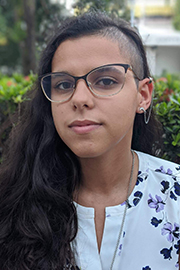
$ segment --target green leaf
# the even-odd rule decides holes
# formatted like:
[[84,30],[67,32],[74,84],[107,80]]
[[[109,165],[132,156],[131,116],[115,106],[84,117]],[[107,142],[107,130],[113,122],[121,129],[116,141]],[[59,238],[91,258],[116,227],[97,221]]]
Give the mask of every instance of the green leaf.
[[180,106],[180,103],[175,99],[174,99],[171,95],[170,100]]

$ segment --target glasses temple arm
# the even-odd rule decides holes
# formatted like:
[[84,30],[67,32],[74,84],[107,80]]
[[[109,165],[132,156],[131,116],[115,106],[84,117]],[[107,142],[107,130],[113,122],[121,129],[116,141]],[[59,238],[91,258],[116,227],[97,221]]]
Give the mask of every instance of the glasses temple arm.
[[[139,80],[140,81],[144,79],[140,79],[135,72],[132,67],[131,65],[128,69],[130,69],[133,73],[135,78]],[[149,77],[149,83],[148,81],[149,84],[153,82],[153,78],[149,76],[148,79]]]

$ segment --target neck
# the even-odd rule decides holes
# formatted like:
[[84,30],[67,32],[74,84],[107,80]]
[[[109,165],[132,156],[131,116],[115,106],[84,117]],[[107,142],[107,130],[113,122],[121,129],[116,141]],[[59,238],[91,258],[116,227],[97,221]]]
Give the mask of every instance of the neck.
[[[102,157],[87,159],[81,159],[82,177],[81,185],[78,192],[78,196],[77,201],[81,204],[89,207],[96,203],[102,203],[103,200],[106,204],[115,205],[121,203],[126,199],[129,182],[131,173],[132,165],[132,154],[130,148],[129,151],[123,152],[123,151],[117,155],[112,157]],[[135,155],[135,164],[133,174],[132,189],[136,182],[137,175],[138,171],[138,160]]]

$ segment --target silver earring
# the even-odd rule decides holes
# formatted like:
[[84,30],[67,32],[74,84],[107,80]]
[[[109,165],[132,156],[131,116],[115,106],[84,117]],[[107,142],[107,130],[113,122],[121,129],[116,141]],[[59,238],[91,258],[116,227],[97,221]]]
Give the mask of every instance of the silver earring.
[[149,84],[153,82],[153,81],[152,77],[148,77],[149,79],[148,85]]
[[[149,108],[149,113],[148,117],[147,114],[146,110],[142,107],[139,108],[139,111],[143,111],[144,115],[144,120],[145,124],[149,124],[148,123],[150,119],[151,114],[153,105],[153,100],[152,98],[151,104]],[[149,81],[148,84],[152,83],[153,82],[153,78],[151,77],[149,77]]]
[[[140,108],[139,111],[143,111],[144,114],[144,122],[145,122],[145,124],[148,124],[150,118],[150,115],[151,115],[151,110],[149,111],[149,114],[147,118],[147,113],[146,110],[143,107]],[[150,108],[151,109],[151,108]]]

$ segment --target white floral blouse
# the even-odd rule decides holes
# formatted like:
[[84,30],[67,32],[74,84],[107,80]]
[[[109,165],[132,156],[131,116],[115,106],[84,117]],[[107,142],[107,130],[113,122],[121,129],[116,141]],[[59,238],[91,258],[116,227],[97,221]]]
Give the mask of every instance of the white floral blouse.
[[[140,152],[136,152],[139,158],[139,171],[136,185],[129,198],[129,203],[122,234],[112,270],[169,270],[178,269],[178,256],[180,240],[180,166],[175,164]],[[106,214],[104,230],[100,253],[99,255],[95,231],[94,214],[94,209],[82,206],[75,203],[78,215],[78,233],[76,238],[73,242],[72,246],[75,253],[76,263],[79,269],[86,270],[110,270],[111,265],[123,216],[125,204],[105,208]]]

